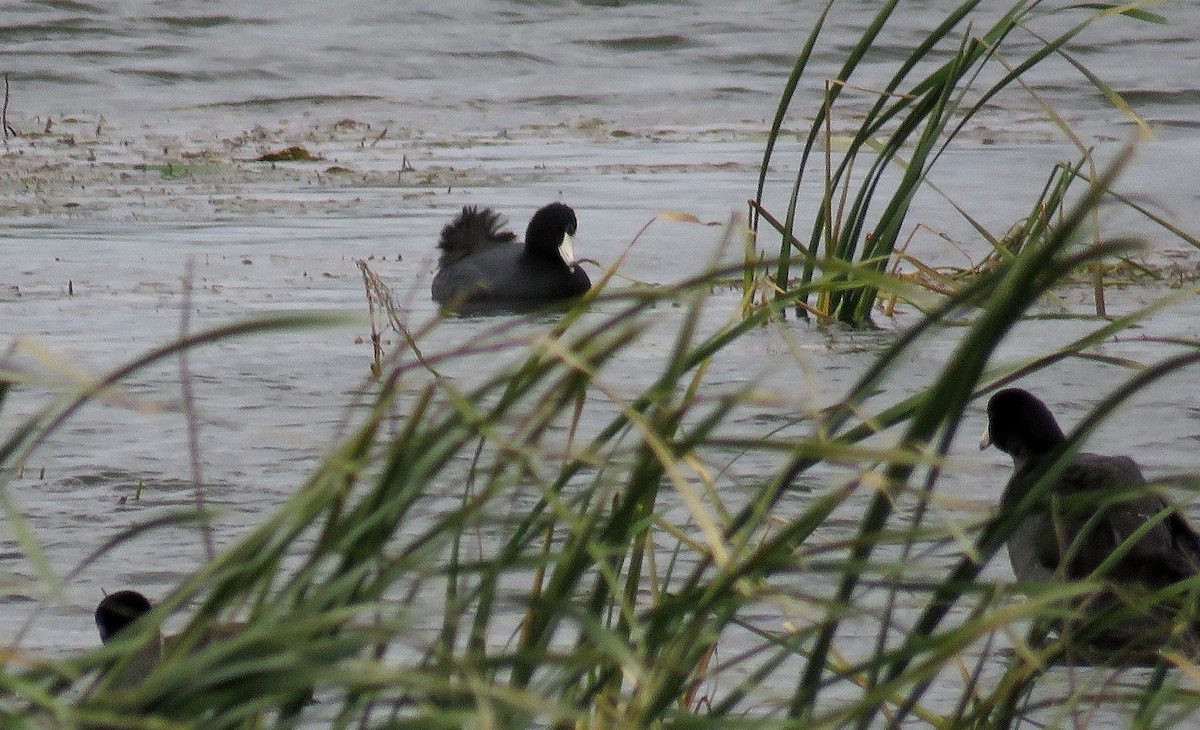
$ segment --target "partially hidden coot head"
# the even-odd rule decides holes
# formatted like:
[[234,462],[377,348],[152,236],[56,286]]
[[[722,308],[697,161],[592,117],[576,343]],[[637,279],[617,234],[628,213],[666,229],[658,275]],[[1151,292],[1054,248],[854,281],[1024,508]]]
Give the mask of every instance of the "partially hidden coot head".
[[980,445],[981,449],[993,444],[1002,451],[1011,455],[1029,455],[1046,453],[1062,441],[1064,436],[1054,416],[1043,402],[1027,391],[1016,387],[995,392],[987,405],[988,429]]
[[95,619],[102,642],[107,643],[119,632],[150,611],[152,607],[148,599],[139,592],[131,590],[122,590],[106,596],[99,604],[95,612]]
[[573,209],[559,201],[540,208],[531,218],[525,235],[525,247],[528,252],[544,257],[558,256],[570,270],[576,267],[573,249],[573,239],[577,229],[577,220]]

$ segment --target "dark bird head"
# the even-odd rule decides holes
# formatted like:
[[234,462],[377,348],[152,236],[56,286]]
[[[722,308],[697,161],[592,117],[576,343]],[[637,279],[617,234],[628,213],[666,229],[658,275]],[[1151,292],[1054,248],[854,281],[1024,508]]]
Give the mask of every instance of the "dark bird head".
[[1063,441],[1064,436],[1052,413],[1042,401],[1023,389],[1012,388],[999,391],[992,396],[987,406],[988,428],[980,447],[985,448],[990,444],[1021,461],[1046,453]]
[[139,592],[131,590],[122,590],[107,596],[101,601],[95,612],[95,620],[102,642],[107,643],[119,632],[150,611],[152,607],[148,599]]
[[574,210],[559,201],[545,206],[537,211],[530,220],[526,233],[525,242],[526,251],[541,257],[559,256],[569,269],[575,269],[575,260],[573,250],[573,238],[577,229],[577,222]]

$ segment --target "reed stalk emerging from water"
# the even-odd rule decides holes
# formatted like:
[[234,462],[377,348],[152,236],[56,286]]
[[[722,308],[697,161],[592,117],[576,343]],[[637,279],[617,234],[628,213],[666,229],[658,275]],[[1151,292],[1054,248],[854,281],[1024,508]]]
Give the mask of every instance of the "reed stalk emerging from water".
[[[1079,69],[1082,81],[1092,85],[1122,113],[1144,128],[1144,123],[1113,89],[1067,54],[1068,44],[1092,23],[1116,15],[1154,22],[1167,22],[1135,4],[1082,3],[1053,9],[1040,2],[1018,1],[981,33],[974,28],[979,0],[961,3],[902,59],[882,88],[869,89],[856,79],[879,65],[872,60],[875,45],[900,2],[884,2],[833,79],[827,81],[823,101],[812,109],[814,117],[800,149],[797,172],[782,214],[766,215],[767,174],[821,33],[836,4],[830,0],[816,19],[781,96],[763,155],[756,195],[751,202],[752,223],[764,243],[769,240],[759,223],[765,217],[781,240],[772,278],[776,299],[794,301],[800,314],[812,313],[853,325],[866,324],[880,292],[889,297],[898,285],[884,275],[892,264],[914,198],[923,186],[949,199],[930,179],[935,164],[976,115],[998,95],[1023,82],[1021,76],[1050,58],[1062,56]],[[842,142],[834,138],[834,120],[849,94],[874,97],[863,116],[848,110],[855,127]],[[1051,39],[1043,39],[1026,26],[1040,16],[1054,13],[1080,16],[1078,23]],[[1095,178],[1091,153],[1065,122],[1033,89],[1025,87],[1048,117],[1078,148]],[[801,203],[817,167],[813,152],[824,147],[823,178],[816,182],[819,201],[808,207]],[[988,232],[965,208],[950,201],[982,237],[1002,253],[1001,236]],[[792,293],[812,285],[819,272],[842,271],[824,287],[796,297]],[[1033,38],[1038,47],[1026,54],[1013,37]],[[810,232],[802,241],[795,232],[807,224]],[[1097,284],[1097,308],[1102,315],[1102,288]],[[1009,51],[1022,56],[1015,62],[1004,58]]]

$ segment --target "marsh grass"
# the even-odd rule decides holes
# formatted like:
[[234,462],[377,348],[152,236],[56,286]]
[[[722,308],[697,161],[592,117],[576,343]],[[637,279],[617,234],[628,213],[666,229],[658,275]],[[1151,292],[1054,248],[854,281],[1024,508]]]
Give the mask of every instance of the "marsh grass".
[[[760,225],[765,220],[780,238],[770,283],[776,297],[794,300],[797,311],[860,326],[868,322],[877,299],[905,298],[911,283],[942,295],[957,288],[956,280],[977,273],[974,268],[942,273],[905,255],[904,232],[914,198],[923,187],[944,198],[1002,258],[1033,237],[1048,235],[1048,216],[1058,214],[1068,189],[1082,178],[1095,178],[1097,166],[1090,150],[1051,105],[1021,79],[1023,75],[1051,58],[1063,59],[1077,69],[1082,80],[1142,129],[1145,124],[1118,93],[1069,54],[1069,43],[1094,22],[1111,22],[1115,17],[1165,24],[1166,19],[1145,9],[1141,4],[1084,3],[1053,7],[1041,2],[1015,2],[988,27],[976,29],[978,0],[959,4],[902,59],[882,88],[871,88],[857,81],[859,72],[873,67],[872,50],[900,3],[881,2],[877,15],[848,53],[838,73],[828,82],[803,143],[785,211],[769,215],[763,205],[769,166],[824,26],[836,3],[829,1],[815,19],[782,94],[764,152],[756,194],[751,203],[752,224],[764,245],[771,238]],[[1016,87],[1033,99],[1052,123],[1078,148],[1080,163],[1058,167],[1022,227],[1000,235],[988,231],[967,209],[933,182],[935,164],[993,98]],[[873,99],[865,116],[847,114],[854,128],[844,144],[834,138],[834,123],[848,95]],[[1029,27],[1040,17],[1051,13],[1079,19],[1054,38],[1043,38]],[[1098,264],[1092,268],[1097,315],[1105,314],[1103,270]],[[801,208],[802,192],[815,186],[818,203],[810,209]],[[904,261],[917,270],[915,277],[886,276]],[[1194,246],[1195,239],[1161,218],[1155,222]],[[826,286],[795,298],[791,294],[821,278],[830,279]],[[812,224],[804,238],[796,236],[797,226]],[[832,270],[844,272],[839,278],[817,276]],[[1115,200],[1134,202],[1114,193]],[[1033,51],[1022,49],[1032,39]]]
[[[711,292],[728,268],[654,290],[599,291],[556,318],[500,318],[466,342],[446,345],[444,321],[405,325],[404,345],[384,355],[343,438],[293,496],[166,597],[134,636],[75,658],[47,660],[22,647],[9,654],[1,672],[0,721],[7,727],[440,727],[854,726],[1011,727],[1028,717],[1055,722],[1123,712],[1159,724],[1187,719],[1197,700],[1185,687],[1192,660],[1167,654],[1157,670],[1061,669],[1055,661],[1070,652],[1044,628],[1072,611],[1068,600],[1096,588],[1092,583],[1048,588],[1026,597],[982,574],[1021,515],[957,511],[939,490],[962,416],[974,399],[1012,378],[1077,357],[1188,294],[1180,291],[1029,362],[992,365],[993,351],[1040,297],[1092,263],[1130,251],[1132,241],[1080,244],[1077,232],[1112,181],[1104,175],[1049,231],[973,277],[866,362],[860,378],[823,407],[765,392],[756,379],[715,388],[706,377],[713,360],[767,331],[791,337],[780,310],[828,283],[823,279],[752,310],[712,317]],[[0,445],[0,473],[7,475],[87,401],[114,393],[124,379],[185,349],[280,328],[322,324],[315,316],[271,316],[191,335],[92,381],[76,383]],[[144,682],[130,690],[109,679],[162,620],[176,611],[188,616],[176,645]],[[980,308],[936,373],[920,385],[897,383],[897,365],[966,309]],[[1136,390],[1200,359],[1194,346],[1135,373],[1069,435],[1072,447]],[[59,578],[5,488],[5,508],[46,585],[60,585],[91,564]],[[652,342],[663,354],[631,384],[613,364]],[[100,554],[142,531],[207,517],[193,510],[132,527],[97,548]],[[783,404],[789,419],[768,429],[745,428],[746,414]],[[7,387],[46,387],[28,371],[5,365],[0,377]],[[247,623],[236,636],[205,642],[214,624],[234,617]],[[750,479],[733,476],[746,461],[761,465]],[[739,245],[739,228],[730,226],[725,246]]]

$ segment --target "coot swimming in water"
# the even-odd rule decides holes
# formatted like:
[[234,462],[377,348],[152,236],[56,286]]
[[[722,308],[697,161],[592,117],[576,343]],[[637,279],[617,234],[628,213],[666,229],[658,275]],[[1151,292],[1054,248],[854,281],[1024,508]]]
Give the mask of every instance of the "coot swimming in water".
[[[95,620],[102,643],[106,644],[115,639],[125,629],[151,610],[151,603],[143,594],[132,590],[122,590],[104,597],[95,610]],[[140,684],[161,659],[163,644],[162,632],[156,632],[144,645],[136,649],[125,664],[123,672],[112,682],[115,689],[126,689]]]
[[[1179,512],[1147,484],[1137,464],[1130,457],[1078,453],[1045,492],[1045,499],[1024,519],[1007,541],[1012,570],[1020,582],[1075,581],[1101,577],[1108,588],[1080,599],[1081,614],[1058,630],[1078,633],[1079,644],[1108,656],[1116,652],[1129,662],[1153,657],[1160,648],[1173,647],[1194,655],[1200,651],[1200,620],[1195,589],[1171,589],[1175,584],[1200,574],[1200,537]],[[1033,484],[1032,478],[1046,458],[1065,438],[1047,405],[1027,391],[1013,388],[996,392],[988,403],[988,432],[980,448],[993,444],[1013,457],[1014,473],[1002,493],[1000,510],[1014,509]],[[1161,597],[1146,598],[1150,592],[1164,590]],[[1111,611],[1089,626],[1087,620]]]
[[[106,644],[119,638],[124,630],[152,610],[152,604],[143,594],[134,590],[121,590],[104,597],[96,608],[95,619],[102,643]],[[164,653],[179,648],[179,641],[177,636],[164,636],[161,631],[155,631],[146,643],[136,648],[122,666],[121,674],[111,681],[114,689],[127,689],[139,685],[161,661]],[[211,642],[228,639],[237,635],[246,628],[242,623],[233,622],[213,625],[205,630],[188,650],[195,651],[202,649]]]
[[492,209],[465,206],[459,216],[443,228],[438,246],[441,250],[438,271],[432,283],[432,298],[442,306],[494,305],[501,307],[526,308],[585,294],[591,286],[589,277],[575,262],[572,246],[577,223],[574,211],[562,202],[554,202],[538,210],[531,219],[527,229],[524,243],[517,241],[515,234],[505,230],[506,220]]

